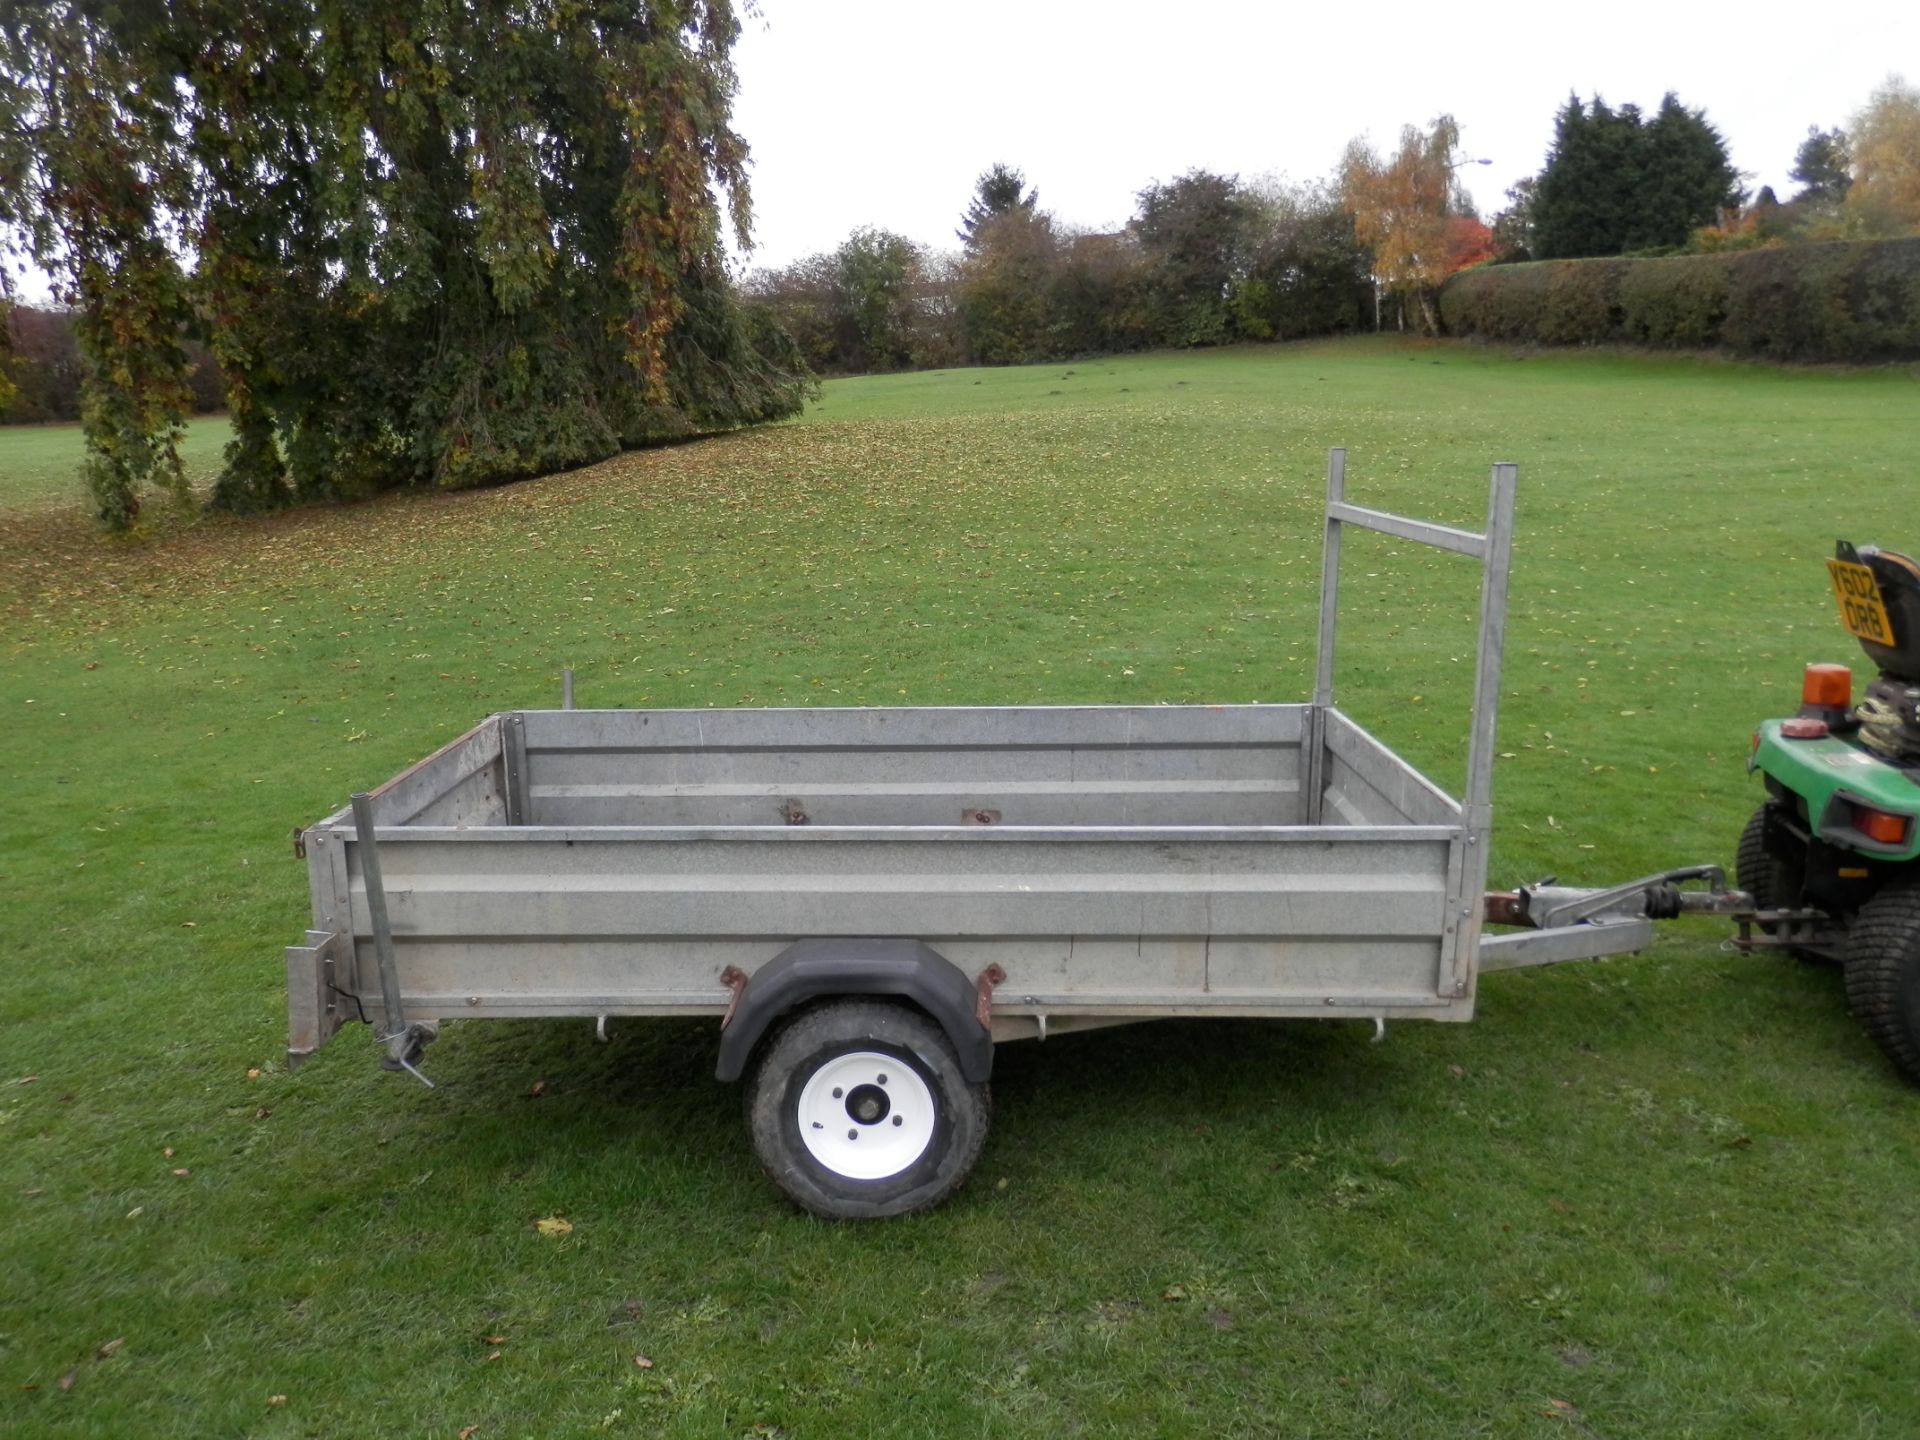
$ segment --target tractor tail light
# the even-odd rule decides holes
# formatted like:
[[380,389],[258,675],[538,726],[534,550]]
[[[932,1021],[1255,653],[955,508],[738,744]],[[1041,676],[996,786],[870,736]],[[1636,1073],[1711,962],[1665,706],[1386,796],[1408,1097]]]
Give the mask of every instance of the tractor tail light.
[[1803,676],[1802,702],[1804,706],[1845,711],[1850,707],[1852,672],[1847,665],[1828,663],[1814,663],[1806,666]]
[[1850,805],[1850,821],[1853,828],[1867,838],[1888,846],[1904,846],[1909,838],[1912,816],[1883,811],[1855,803]]

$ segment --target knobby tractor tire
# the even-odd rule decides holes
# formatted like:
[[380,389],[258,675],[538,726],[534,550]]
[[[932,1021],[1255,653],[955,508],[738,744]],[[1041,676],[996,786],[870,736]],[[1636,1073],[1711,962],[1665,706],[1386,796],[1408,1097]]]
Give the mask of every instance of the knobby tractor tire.
[[988,1085],[968,1083],[947,1036],[936,1022],[913,1006],[876,1000],[846,999],[823,1002],[800,1012],[763,1043],[748,1077],[744,1108],[753,1149],[768,1176],[794,1203],[815,1214],[834,1219],[882,1218],[931,1209],[949,1197],[965,1180],[981,1153],[991,1121]]
[[1857,1020],[1889,1059],[1908,1079],[1920,1084],[1920,879],[1905,879],[1886,886],[1860,909],[1850,935],[1844,974],[1849,1005]]
[[[1776,858],[1765,846],[1765,831],[1768,806],[1763,804],[1750,817],[1740,837],[1736,853],[1735,882],[1738,888],[1753,896],[1757,910],[1798,907],[1803,878],[1794,865]],[[1794,945],[1787,952],[1806,963],[1831,964],[1830,958],[1816,951]],[[1776,927],[1760,925],[1761,932],[1772,935]]]

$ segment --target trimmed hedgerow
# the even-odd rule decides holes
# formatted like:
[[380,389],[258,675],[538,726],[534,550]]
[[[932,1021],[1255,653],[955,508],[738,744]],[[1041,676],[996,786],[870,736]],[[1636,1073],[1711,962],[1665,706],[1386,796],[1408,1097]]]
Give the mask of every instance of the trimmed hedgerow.
[[1628,343],[1662,347],[1713,348],[1769,359],[1820,362],[1865,362],[1920,358],[1920,238],[1785,246],[1726,254],[1635,259],[1606,258],[1481,267],[1455,275],[1440,292],[1442,322],[1449,333],[1550,344]]

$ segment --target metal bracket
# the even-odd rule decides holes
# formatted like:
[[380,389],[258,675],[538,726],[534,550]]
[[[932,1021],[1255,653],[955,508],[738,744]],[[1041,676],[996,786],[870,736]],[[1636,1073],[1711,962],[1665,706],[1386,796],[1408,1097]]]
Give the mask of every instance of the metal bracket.
[[730,991],[730,998],[725,1012],[721,1020],[721,1028],[724,1030],[734,1017],[749,978],[746,972],[735,966],[729,965],[721,971],[720,980]]
[[[1725,873],[1719,866],[1703,865],[1674,869],[1605,888],[1589,889],[1543,885],[1522,888],[1518,893],[1520,920],[1506,922],[1525,924],[1537,929],[1554,929],[1601,917],[1631,917],[1670,918],[1681,913],[1736,913],[1741,909],[1751,909],[1751,899],[1742,892],[1725,889]],[[1682,894],[1674,887],[1694,879],[1707,882],[1707,891]]]
[[997,963],[992,963],[980,972],[975,981],[976,995],[975,1015],[983,1028],[990,1028],[992,1021],[992,1000],[994,988],[1007,979],[1006,971]]

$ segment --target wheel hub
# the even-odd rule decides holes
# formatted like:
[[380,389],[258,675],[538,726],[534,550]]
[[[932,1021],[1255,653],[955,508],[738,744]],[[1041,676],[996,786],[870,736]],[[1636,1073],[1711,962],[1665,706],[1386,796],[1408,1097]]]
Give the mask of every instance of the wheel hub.
[[797,1121],[803,1144],[815,1160],[838,1175],[856,1180],[881,1180],[902,1173],[922,1157],[932,1139],[937,1110],[930,1088],[917,1072],[898,1056],[859,1050],[828,1059],[808,1080],[797,1101]]

